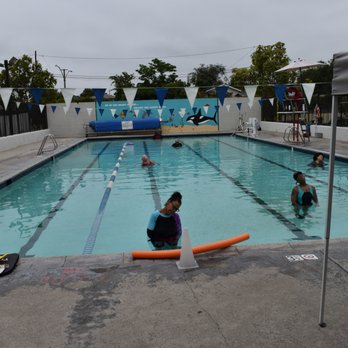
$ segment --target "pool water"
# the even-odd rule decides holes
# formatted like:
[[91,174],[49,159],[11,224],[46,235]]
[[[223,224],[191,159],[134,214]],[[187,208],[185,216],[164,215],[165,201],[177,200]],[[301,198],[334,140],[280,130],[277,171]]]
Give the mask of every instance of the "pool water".
[[[146,228],[150,214],[154,209],[162,206],[174,191],[180,191],[184,197],[180,212],[183,227],[188,229],[192,246],[211,242],[248,232],[252,238],[242,244],[274,243],[324,238],[326,212],[328,168],[308,168],[313,155],[269,144],[231,136],[213,136],[209,137],[182,137],[184,147],[172,148],[173,139],[154,140],[150,139],[135,139],[122,150],[126,140],[109,140],[87,141],[0,190],[0,252],[19,252],[23,256],[43,256],[80,255],[84,253],[100,254],[130,251],[134,249],[149,249],[146,233]],[[347,214],[348,170],[347,163],[336,160],[331,233],[333,238],[347,237],[348,218]],[[298,169],[307,174],[307,182],[316,187],[320,206],[311,208],[308,216],[304,219],[297,219],[290,203],[290,193],[295,183],[291,175]],[[145,153],[158,163],[152,167],[141,167],[141,156]],[[111,190],[106,194],[109,181],[115,167],[118,171]]]

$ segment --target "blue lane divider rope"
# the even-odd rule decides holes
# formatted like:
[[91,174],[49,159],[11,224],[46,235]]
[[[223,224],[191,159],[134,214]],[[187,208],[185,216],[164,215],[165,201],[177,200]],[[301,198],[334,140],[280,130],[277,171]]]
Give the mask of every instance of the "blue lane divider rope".
[[127,141],[123,146],[111,176],[108,183],[107,188],[106,188],[98,210],[95,219],[84,247],[83,254],[91,254],[94,248],[96,239],[100,226],[104,212],[105,208],[107,202],[114,182],[120,166],[120,163],[124,154],[127,145]]

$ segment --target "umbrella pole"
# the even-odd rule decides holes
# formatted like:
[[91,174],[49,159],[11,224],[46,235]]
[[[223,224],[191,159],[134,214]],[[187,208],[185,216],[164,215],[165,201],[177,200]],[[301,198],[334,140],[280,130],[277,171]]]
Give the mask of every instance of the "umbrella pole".
[[324,321],[324,311],[325,301],[326,287],[327,271],[328,257],[330,234],[332,205],[333,184],[334,176],[335,149],[336,145],[336,126],[337,120],[338,100],[338,96],[335,94],[332,98],[331,128],[331,141],[330,148],[329,169],[328,192],[328,199],[326,219],[325,236],[325,244],[323,266],[322,279],[321,294],[320,309],[319,322],[319,326],[326,327],[326,323]]

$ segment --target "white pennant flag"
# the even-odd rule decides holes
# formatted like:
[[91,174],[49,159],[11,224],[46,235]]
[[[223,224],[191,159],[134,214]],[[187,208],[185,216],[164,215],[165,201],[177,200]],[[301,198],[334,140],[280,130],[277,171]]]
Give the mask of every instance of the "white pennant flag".
[[124,93],[126,97],[128,103],[129,109],[131,109],[135,98],[135,96],[137,92],[137,88],[123,88]]
[[272,106],[273,106],[274,102],[274,98],[270,98],[269,100]]
[[17,110],[20,106],[21,102],[16,102],[16,104]]
[[90,116],[93,109],[94,108],[87,107],[86,109],[89,116]]
[[253,104],[256,91],[258,86],[256,85],[250,85],[248,86],[244,86],[244,88],[246,92],[248,99],[248,104],[251,109]]
[[63,106],[63,108],[65,115],[66,115],[69,109],[69,107],[67,106]]
[[229,104],[225,105],[226,108],[229,113],[230,107],[232,105]]
[[0,94],[4,104],[5,110],[7,109],[8,105],[12,92],[13,89],[11,88],[0,88]]
[[186,108],[180,108],[179,114],[181,117],[182,118],[185,116],[186,112]]
[[75,90],[74,88],[63,88],[62,87],[61,92],[63,95],[66,106],[67,106],[67,111],[70,107],[71,101],[74,94]]
[[194,105],[194,104],[198,91],[199,88],[197,87],[185,87],[185,90],[186,94],[191,106],[191,109]]
[[203,108],[205,112],[206,115],[208,112],[209,106],[203,106]]
[[160,118],[161,119],[162,114],[163,110],[164,109],[160,108],[157,110]]
[[116,117],[115,116],[117,109],[110,109],[110,110],[112,117]]
[[45,105],[39,104],[40,111],[42,114],[42,112],[45,107]]
[[314,83],[302,83],[302,86],[306,96],[308,103],[309,104],[310,104],[313,94],[315,87],[316,84]]
[[136,117],[138,117],[139,111],[139,109],[135,109],[137,110],[134,110],[134,113]]

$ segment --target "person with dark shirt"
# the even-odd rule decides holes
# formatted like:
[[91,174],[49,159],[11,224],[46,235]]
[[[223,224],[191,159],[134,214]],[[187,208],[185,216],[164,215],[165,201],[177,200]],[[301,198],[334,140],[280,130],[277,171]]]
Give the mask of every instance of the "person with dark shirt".
[[177,138],[174,143],[173,142],[172,147],[177,148],[182,147],[182,144]]
[[179,239],[180,239],[182,232],[180,217],[177,213],[181,205],[182,195],[178,192],[174,192],[171,196],[167,201],[164,206],[161,210],[156,210],[151,214],[147,228],[147,233],[149,240],[156,249],[160,249],[177,248]]
[[309,166],[315,168],[315,167],[319,167],[323,169],[324,169],[324,157],[323,153],[317,152],[319,153],[315,153],[313,157],[313,161],[309,164]]
[[[313,202],[318,206],[318,199],[315,187],[306,183],[305,175],[301,172],[295,172],[293,176],[297,184],[293,189],[291,195],[291,202],[295,210],[295,213],[298,218],[304,218],[308,210],[308,207],[312,206]],[[303,214],[300,213],[302,209]]]

